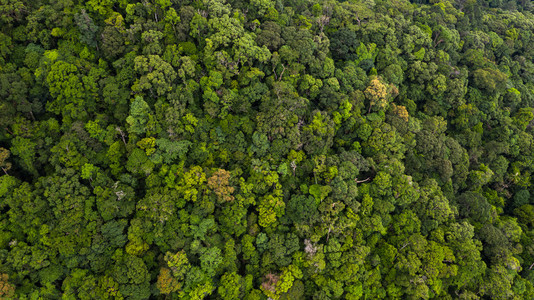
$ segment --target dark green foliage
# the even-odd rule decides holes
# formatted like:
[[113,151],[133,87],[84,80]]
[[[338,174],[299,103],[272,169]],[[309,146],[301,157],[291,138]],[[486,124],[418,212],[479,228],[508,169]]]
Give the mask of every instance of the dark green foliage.
[[292,222],[297,223],[308,222],[314,220],[318,212],[317,209],[317,202],[313,197],[309,196],[300,195],[298,196],[293,196],[289,201],[287,205],[286,212],[287,216]]
[[339,60],[348,61],[355,60],[359,57],[357,56],[356,51],[360,44],[357,36],[355,32],[347,28],[342,28],[334,32],[330,37],[331,42],[330,45],[330,50],[333,57]]
[[0,299],[500,299],[534,299],[534,202],[532,195],[534,164],[534,6],[531,1],[485,0],[449,1],[306,1],[236,0],[174,1],[36,1],[0,0]]

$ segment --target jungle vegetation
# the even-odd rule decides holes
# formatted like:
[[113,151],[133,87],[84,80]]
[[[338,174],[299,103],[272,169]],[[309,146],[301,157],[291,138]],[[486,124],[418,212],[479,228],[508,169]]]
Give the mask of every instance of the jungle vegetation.
[[448,299],[534,299],[534,196],[532,192],[534,164],[534,4],[527,0],[345,0],[141,0],[0,0],[0,299]]

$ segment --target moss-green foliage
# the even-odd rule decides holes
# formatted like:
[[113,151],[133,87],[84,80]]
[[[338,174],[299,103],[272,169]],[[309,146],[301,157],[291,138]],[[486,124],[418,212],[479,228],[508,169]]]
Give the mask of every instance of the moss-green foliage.
[[532,190],[534,166],[534,5],[529,1],[502,0],[362,1],[253,0],[151,1],[34,1],[0,0],[0,299],[521,299],[534,299],[534,201]]

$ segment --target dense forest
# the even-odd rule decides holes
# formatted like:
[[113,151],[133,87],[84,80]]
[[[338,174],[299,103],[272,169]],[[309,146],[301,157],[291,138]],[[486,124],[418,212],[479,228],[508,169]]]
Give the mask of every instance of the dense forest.
[[528,0],[432,0],[428,1],[384,0],[142,0],[0,0],[0,299],[478,299],[534,299],[534,197],[532,190],[534,163],[534,3]]

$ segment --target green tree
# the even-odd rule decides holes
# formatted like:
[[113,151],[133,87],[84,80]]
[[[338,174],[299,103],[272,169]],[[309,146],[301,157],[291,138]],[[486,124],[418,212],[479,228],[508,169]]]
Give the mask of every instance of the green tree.
[[241,291],[242,286],[241,285],[242,277],[234,272],[232,273],[225,273],[221,278],[221,284],[218,289],[218,293],[222,299],[230,299],[234,300],[236,299],[240,299]]
[[50,94],[53,96],[53,100],[47,103],[47,110],[57,114],[63,115],[64,120],[68,122],[75,120],[86,119],[94,109],[94,102],[88,101],[86,92],[77,66],[64,61],[56,61],[51,67],[49,72],[46,77],[46,81],[49,87]]
[[134,69],[141,77],[137,79],[131,88],[136,93],[148,90],[150,92],[150,96],[162,96],[172,91],[172,84],[176,77],[177,73],[170,64],[157,55],[150,55],[146,56],[137,56],[134,60]]
[[151,114],[151,109],[141,96],[136,96],[134,100],[130,103],[130,115],[126,119],[126,121],[129,125],[129,130],[130,132],[138,135],[156,133],[159,128],[154,115]]

